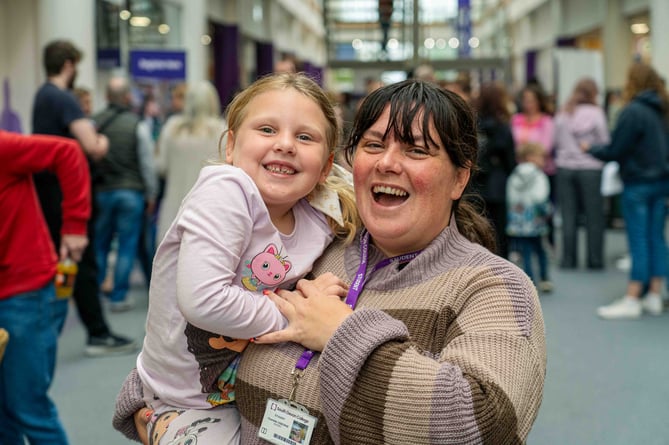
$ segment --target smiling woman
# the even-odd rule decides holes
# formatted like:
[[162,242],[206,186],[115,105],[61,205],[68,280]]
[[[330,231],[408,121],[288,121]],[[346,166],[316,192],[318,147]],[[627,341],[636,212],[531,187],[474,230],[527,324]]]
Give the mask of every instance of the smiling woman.
[[[234,390],[241,417],[241,440],[242,444],[279,443],[290,434],[289,425],[282,431],[275,411],[298,407],[291,415],[305,428],[304,443],[323,444],[524,443],[538,411],[542,396],[546,362],[543,319],[535,288],[524,273],[514,265],[492,253],[485,247],[493,238],[490,228],[462,197],[476,162],[477,146],[474,116],[466,103],[456,95],[442,90],[433,84],[412,80],[376,89],[361,105],[348,146],[348,156],[352,163],[357,204],[364,227],[351,245],[335,241],[314,265],[314,275],[330,272],[351,284],[344,301],[322,292],[316,280],[298,280],[295,291],[266,292],[288,320],[287,328],[260,337],[242,354]],[[132,388],[134,379],[130,376],[126,388]]]

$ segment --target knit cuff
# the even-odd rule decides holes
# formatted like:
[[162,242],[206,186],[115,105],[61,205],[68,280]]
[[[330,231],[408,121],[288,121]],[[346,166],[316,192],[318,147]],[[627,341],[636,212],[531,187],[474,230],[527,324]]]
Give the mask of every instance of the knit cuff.
[[137,411],[146,406],[143,399],[143,390],[142,383],[135,367],[126,378],[117,397],[112,422],[113,427],[129,439],[140,442],[140,439],[136,429],[133,416]]
[[325,346],[319,361],[321,395],[323,412],[328,422],[329,431],[335,443],[339,442],[339,425],[338,421],[345,402],[358,376],[360,369],[378,347],[390,341],[403,341],[409,339],[409,332],[404,323],[377,309],[361,309],[353,312],[340,326]]

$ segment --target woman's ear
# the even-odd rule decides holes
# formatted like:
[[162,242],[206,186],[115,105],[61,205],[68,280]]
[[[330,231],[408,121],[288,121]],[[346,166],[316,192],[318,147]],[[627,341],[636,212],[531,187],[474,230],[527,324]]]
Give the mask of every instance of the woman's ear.
[[468,165],[467,167],[456,167],[456,175],[451,193],[451,199],[455,201],[456,200],[460,199],[469,181],[471,174],[471,169]]
[[331,153],[326,161],[326,163],[322,171],[321,176],[319,180],[319,184],[324,184],[332,168],[334,160],[334,153]]

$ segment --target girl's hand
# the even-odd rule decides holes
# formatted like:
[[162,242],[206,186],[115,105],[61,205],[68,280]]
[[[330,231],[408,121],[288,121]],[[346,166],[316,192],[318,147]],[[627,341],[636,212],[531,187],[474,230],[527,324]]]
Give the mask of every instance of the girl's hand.
[[282,330],[266,334],[255,339],[254,342],[260,344],[267,344],[290,341],[299,343],[308,348],[315,351],[322,351],[329,340],[347,316],[353,312],[340,298],[332,298],[323,292],[314,281],[306,280],[299,280],[295,291],[280,290],[276,293],[268,291],[264,292],[276,305],[289,322],[288,326]]
[[141,441],[144,445],[149,445],[148,432],[148,428],[147,426],[152,415],[154,411],[145,407],[135,412],[134,416],[134,421],[139,437]]
[[589,144],[585,142],[580,142],[579,145],[581,149],[584,153],[586,153],[588,152],[590,148],[590,144]]

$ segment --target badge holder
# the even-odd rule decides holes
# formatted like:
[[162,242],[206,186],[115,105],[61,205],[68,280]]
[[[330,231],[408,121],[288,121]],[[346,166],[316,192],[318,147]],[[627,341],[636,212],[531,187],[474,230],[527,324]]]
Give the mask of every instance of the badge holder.
[[295,402],[294,398],[297,387],[302,374],[302,370],[294,369],[292,373],[293,377],[293,387],[289,399],[268,399],[264,416],[257,436],[273,444],[305,445],[309,444],[317,421],[317,418],[309,414],[308,410],[303,406]]

